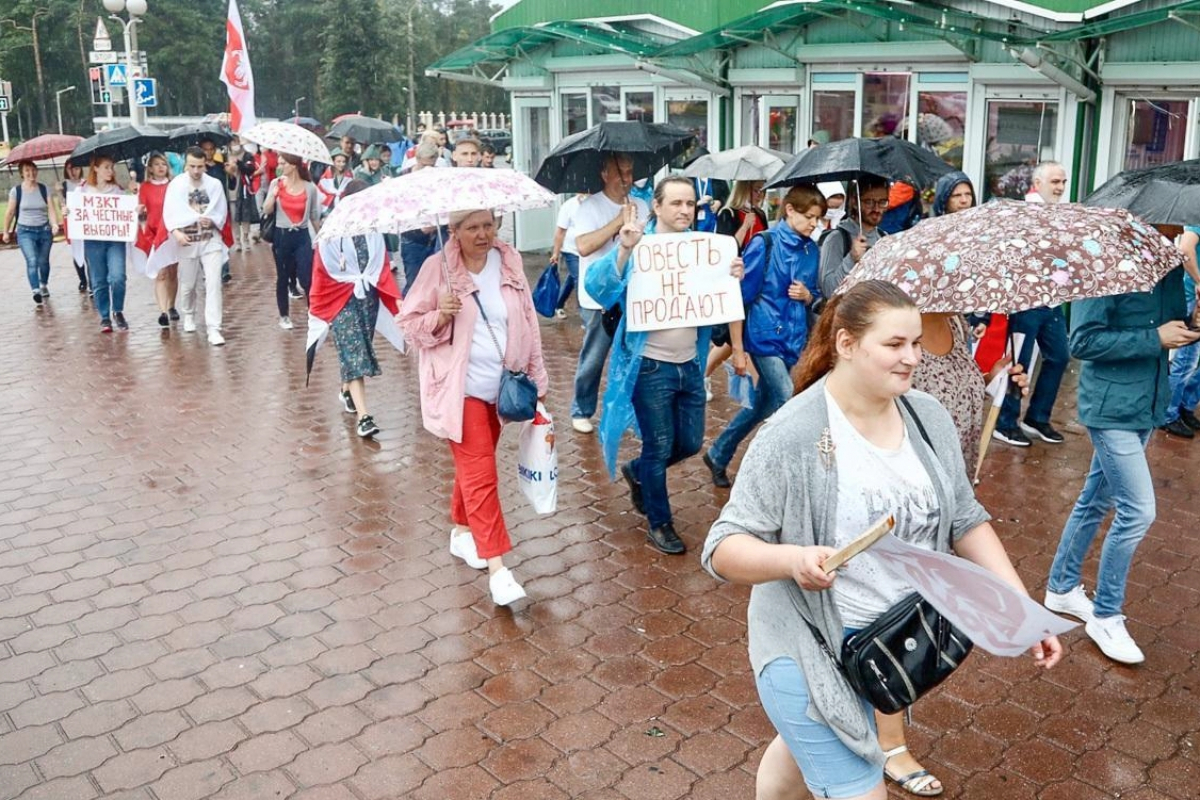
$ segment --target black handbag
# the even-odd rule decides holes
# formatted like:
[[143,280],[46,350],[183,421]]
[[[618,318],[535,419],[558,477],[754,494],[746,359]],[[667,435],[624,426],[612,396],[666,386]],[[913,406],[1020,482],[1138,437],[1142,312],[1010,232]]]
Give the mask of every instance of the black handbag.
[[[973,642],[916,592],[906,596],[869,625],[846,638],[841,649],[840,669],[856,692],[878,710],[886,714],[896,713],[912,705],[920,697],[941,683],[957,669],[973,649]],[[922,437],[932,450],[933,445],[918,416],[906,398],[901,395],[900,400],[912,417]],[[808,623],[819,644],[830,658],[838,662],[819,630]]]
[[259,237],[262,241],[269,242],[273,242],[276,230],[276,214],[273,212],[261,216],[259,222]]
[[476,291],[472,294],[499,355],[503,367],[497,400],[497,412],[501,419],[510,422],[522,422],[534,419],[538,398],[538,389],[535,382],[523,371],[511,370],[504,361],[504,354]]

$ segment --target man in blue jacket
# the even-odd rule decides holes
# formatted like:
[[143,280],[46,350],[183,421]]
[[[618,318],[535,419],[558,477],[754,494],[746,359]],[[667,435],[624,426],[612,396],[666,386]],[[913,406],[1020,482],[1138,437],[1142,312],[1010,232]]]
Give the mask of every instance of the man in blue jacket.
[[[1126,583],[1135,550],[1156,517],[1155,493],[1145,453],[1146,444],[1154,428],[1164,423],[1170,394],[1167,352],[1199,340],[1200,334],[1186,327],[1182,268],[1176,268],[1151,291],[1074,302],[1069,352],[1083,362],[1078,387],[1078,416],[1087,429],[1095,450],[1085,484],[1065,527],[1050,571],[1045,606],[1086,621],[1086,633],[1111,660],[1129,664],[1142,663],[1144,655],[1127,631],[1122,613]],[[1115,508],[1115,517],[1102,546],[1094,604],[1080,582],[1082,563],[1108,512]]]

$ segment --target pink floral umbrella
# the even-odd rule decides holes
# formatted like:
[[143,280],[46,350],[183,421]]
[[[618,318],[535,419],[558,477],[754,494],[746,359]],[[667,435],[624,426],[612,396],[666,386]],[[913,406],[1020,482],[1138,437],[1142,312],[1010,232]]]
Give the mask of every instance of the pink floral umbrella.
[[329,163],[331,159],[328,150],[320,137],[299,125],[288,122],[266,122],[255,125],[240,134],[243,140],[277,152],[296,156],[310,162]]
[[375,233],[397,233],[422,227],[446,224],[449,213],[487,208],[500,213],[550,206],[555,202],[555,195],[522,173],[507,169],[461,168],[431,168],[422,169],[391,179],[341,200],[322,226],[319,240]]
[[984,311],[1009,314],[1037,307],[1051,307],[1075,300],[1151,290],[1165,274],[1183,263],[1181,254],[1163,235],[1124,210],[1096,208],[1070,203],[1049,205],[1012,201],[995,201],[979,207],[924,221],[906,232],[882,238],[866,254],[839,288],[841,292],[864,280],[879,279],[901,286],[914,300],[922,312],[943,313]]

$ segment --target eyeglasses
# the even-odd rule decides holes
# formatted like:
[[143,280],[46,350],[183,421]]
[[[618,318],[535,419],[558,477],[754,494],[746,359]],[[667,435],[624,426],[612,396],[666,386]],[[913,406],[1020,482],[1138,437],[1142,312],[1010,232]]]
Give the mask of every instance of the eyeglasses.
[[889,203],[888,199],[878,200],[864,200],[859,201],[863,208],[884,209],[888,207]]

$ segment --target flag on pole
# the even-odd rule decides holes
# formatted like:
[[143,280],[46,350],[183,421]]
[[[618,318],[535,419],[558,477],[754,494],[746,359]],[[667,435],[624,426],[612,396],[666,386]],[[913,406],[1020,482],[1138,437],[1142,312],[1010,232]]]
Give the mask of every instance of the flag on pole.
[[230,0],[226,30],[226,46],[221,71],[221,81],[226,84],[231,105],[230,112],[230,128],[237,134],[257,123],[254,105],[254,82],[240,15],[236,0]]

